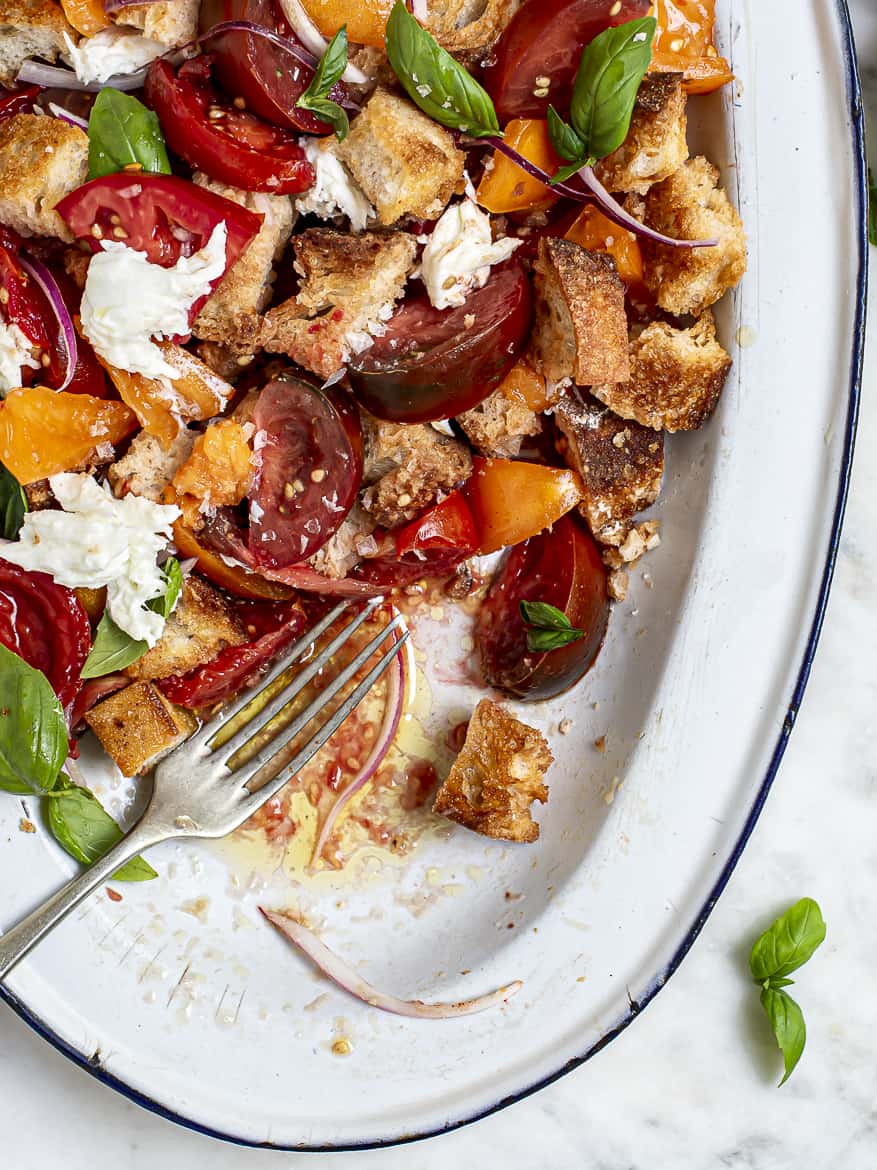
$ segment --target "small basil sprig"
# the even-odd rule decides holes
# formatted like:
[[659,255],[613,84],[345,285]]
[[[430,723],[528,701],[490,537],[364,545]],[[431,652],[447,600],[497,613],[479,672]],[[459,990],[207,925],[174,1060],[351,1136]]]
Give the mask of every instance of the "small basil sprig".
[[493,103],[485,90],[410,14],[403,0],[397,0],[388,20],[386,31],[386,51],[393,70],[412,101],[429,116],[446,127],[459,130],[473,137],[487,137],[502,136]]
[[[62,772],[55,790],[48,794],[47,820],[54,838],[68,854],[84,865],[92,865],[123,838],[123,831],[90,790],[76,786]],[[159,875],[142,857],[138,856],[128,861],[113,874],[115,881],[149,881]]]
[[583,637],[584,632],[573,627],[564,613],[553,605],[537,601],[521,601],[520,608],[521,616],[527,628],[527,646],[529,651],[535,653],[546,652],[561,648]]
[[17,794],[40,794],[52,790],[68,752],[67,727],[60,703],[45,675],[0,643],[0,789]]
[[88,123],[89,152],[88,178],[93,179],[122,171],[127,167],[138,166],[148,173],[171,174],[171,168],[157,115],[131,95],[108,87],[99,92],[91,111]]
[[877,246],[877,187],[870,167],[868,173],[869,203],[869,239],[871,244]]
[[[100,677],[123,670],[141,658],[149,648],[146,641],[134,639],[117,625],[109,613],[105,611],[99,622],[91,649],[81,671],[81,678],[88,679]],[[173,610],[182,588],[182,572],[177,558],[171,557],[164,564],[163,571],[166,584],[162,595],[148,603],[148,607],[167,619]]]
[[28,510],[27,498],[21,486],[13,475],[4,466],[0,464],[0,536],[7,540],[16,540],[23,523],[24,517]]
[[788,1079],[802,1055],[806,1040],[806,1028],[802,1011],[796,1002],[784,989],[793,983],[787,976],[808,961],[825,938],[826,928],[818,903],[804,897],[777,919],[755,942],[750,957],[750,969],[754,981],[761,989],[760,1001],[769,1019],[784,1060],[784,1074],[780,1086]]
[[349,122],[347,114],[343,108],[327,96],[341,78],[347,66],[348,56],[348,42],[345,24],[336,34],[328,45],[316,69],[310,83],[297,100],[296,106],[310,112],[332,126],[339,142],[343,141],[349,133]]
[[549,135],[556,152],[569,163],[558,170],[553,181],[564,181],[584,166],[591,166],[617,149],[627,137],[638,90],[651,61],[652,45],[657,25],[655,17],[646,17],[607,29],[592,40],[583,51],[574,86],[570,110],[571,125],[567,125],[552,105],[548,112]]

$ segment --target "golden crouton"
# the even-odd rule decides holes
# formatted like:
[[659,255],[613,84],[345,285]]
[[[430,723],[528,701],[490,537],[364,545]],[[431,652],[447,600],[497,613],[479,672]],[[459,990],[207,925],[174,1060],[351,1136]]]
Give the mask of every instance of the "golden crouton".
[[631,380],[627,382],[592,387],[592,393],[622,418],[635,420],[644,426],[671,432],[697,429],[708,419],[716,405],[732,365],[732,359],[717,340],[714,320],[710,310],[706,310],[690,329],[678,328],[661,321],[651,323],[631,343]]
[[425,25],[442,46],[450,52],[456,54],[482,53],[493,45],[522,4],[522,0],[431,0]]
[[590,397],[583,401],[575,392],[565,395],[555,409],[554,417],[560,432],[558,447],[567,462],[581,477],[584,488],[584,498],[579,508],[595,538],[602,543],[617,546],[622,544],[630,531],[632,518],[655,501],[660,492],[664,466],[664,437],[635,422],[623,420]]
[[472,444],[483,454],[493,457],[515,458],[520,452],[524,438],[539,434],[541,430],[540,417],[523,400],[505,393],[500,387],[475,407],[458,416],[456,420]]
[[376,419],[361,411],[364,441],[363,505],[381,527],[395,528],[414,518],[469,477],[472,470],[472,458],[465,445],[425,424],[398,424]]
[[247,639],[230,605],[220,593],[202,578],[192,575],[185,579],[178,603],[166,623],[160,639],[145,655],[125,669],[124,673],[133,679],[144,681],[163,678],[176,674],[184,674],[198,666],[210,661],[226,648],[244,643]]
[[406,214],[434,220],[440,215],[463,180],[466,155],[455,147],[453,137],[406,99],[379,87],[353,122],[350,133],[337,150],[337,156],[349,169],[377,213],[380,223],[390,226]]
[[146,771],[193,733],[196,727],[196,719],[191,713],[171,703],[150,682],[138,682],[116,692],[96,705],[85,715],[85,719],[104,748],[126,777],[136,776]]
[[131,5],[120,9],[112,15],[118,23],[140,28],[146,37],[171,47],[182,46],[193,40],[198,35],[198,17],[201,0],[160,0],[154,4]]
[[0,0],[0,81],[3,85],[12,86],[24,61],[32,57],[38,57],[48,61],[55,61],[59,53],[65,49],[64,33],[75,35],[60,6],[52,0]]
[[19,114],[0,123],[0,221],[25,236],[38,235],[55,236],[69,242],[74,237],[62,218],[53,208],[62,198],[86,181],[88,166],[88,138],[83,130],[60,119],[32,114]]
[[631,197],[627,205],[636,217],[663,234],[682,240],[718,239],[717,246],[692,249],[670,247],[643,240],[644,280],[661,308],[674,315],[699,314],[739,283],[746,270],[746,238],[741,218],[723,190],[717,187],[720,171],[702,156],[687,162],[669,178],[651,188],[643,198]]
[[141,431],[134,437],[125,455],[109,467],[108,474],[110,485],[117,498],[129,493],[144,497],[156,503],[162,502],[164,490],[168,487],[180,466],[189,458],[197,433],[182,427],[167,449],[157,437]]
[[538,258],[534,267],[535,309],[532,348],[537,365],[548,381],[557,382],[569,379],[581,386],[608,381],[625,381],[629,378],[628,331],[625,304],[625,285],[617,273],[614,260],[607,255],[591,252],[569,240],[543,237],[539,243]]
[[261,334],[261,346],[272,353],[287,353],[295,362],[326,379],[346,364],[352,354],[369,347],[372,334],[379,333],[398,299],[403,295],[408,275],[413,268],[416,251],[415,237],[405,233],[380,234],[368,232],[355,235],[319,228],[306,230],[294,238],[295,267],[302,279],[298,295],[268,311],[264,319]]
[[539,826],[532,818],[530,805],[537,800],[544,804],[548,798],[548,789],[544,782],[545,774],[554,759],[543,734],[515,718],[499,705],[485,698],[477,706],[470,722],[464,745],[436,796],[433,808],[435,812],[488,837],[519,842],[533,842],[539,837]]
[[375,539],[372,535],[376,526],[376,522],[357,501],[336,532],[309,561],[310,566],[325,577],[340,579],[346,577],[353,567],[368,553],[373,553],[377,548]]
[[227,272],[198,315],[192,327],[193,334],[200,339],[219,342],[236,353],[249,354],[256,348],[261,324],[261,313],[270,299],[276,264],[282,255],[290,237],[294,221],[292,201],[288,196],[245,191],[213,181],[197,172],[193,178],[196,184],[262,215],[262,224],[258,233],[235,263]]
[[638,93],[627,138],[619,148],[596,165],[595,172],[601,183],[610,191],[646,193],[652,185],[669,177],[688,159],[686,104],[682,73],[647,74]]

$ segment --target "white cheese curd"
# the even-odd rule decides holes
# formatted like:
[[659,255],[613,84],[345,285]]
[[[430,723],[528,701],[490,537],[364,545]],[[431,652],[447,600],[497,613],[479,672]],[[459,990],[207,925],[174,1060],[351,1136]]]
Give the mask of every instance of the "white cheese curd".
[[223,221],[214,228],[206,247],[189,257],[182,257],[169,269],[149,262],[146,255],[116,241],[101,240],[103,251],[94,255],[89,263],[81,306],[81,322],[84,333],[99,355],[118,368],[154,379],[181,377],[180,373],[168,364],[152,337],[168,338],[189,333],[189,313],[194,302],[210,292],[212,283],[225,273],[227,228]]
[[84,38],[76,45],[67,33],[63,33],[67,48],[61,55],[74,70],[78,79],[85,84],[102,83],[117,75],[125,75],[136,72],[167,51],[167,47],[159,42],[145,37],[138,31],[113,27],[102,30],[92,37]]
[[470,292],[485,285],[489,277],[491,266],[505,261],[522,244],[520,240],[504,239],[493,242],[489,216],[482,212],[470,198],[449,207],[438,221],[422,253],[420,275],[432,304],[437,310],[462,306]]
[[4,395],[7,391],[21,386],[21,368],[40,369],[40,362],[32,356],[32,343],[17,325],[0,321],[0,394]]
[[172,536],[172,523],[182,514],[176,506],[159,505],[131,493],[119,500],[87,474],[61,473],[49,478],[50,487],[63,510],[41,510],[27,513],[17,542],[0,544],[1,557],[27,570],[48,573],[59,584],[72,588],[107,588],[107,610],[117,625],[129,635],[152,646],[160,638],[166,619],[145,606],[147,602],[162,595],[166,584],[156,559],[165,549]]
[[345,166],[335,155],[330,147],[326,149],[321,147],[320,140],[313,137],[303,136],[299,142],[308,160],[317,172],[314,186],[295,201],[296,210],[301,214],[314,214],[324,220],[331,220],[341,215],[347,218],[353,231],[360,232],[365,229],[368,219],[375,216],[374,209]]

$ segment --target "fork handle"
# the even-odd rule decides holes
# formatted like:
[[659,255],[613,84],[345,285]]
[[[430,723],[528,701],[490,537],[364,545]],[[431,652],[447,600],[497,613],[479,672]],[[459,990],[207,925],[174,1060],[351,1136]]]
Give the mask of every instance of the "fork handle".
[[141,821],[107,853],[82,873],[72,879],[53,895],[0,937],[0,980],[4,977],[20,959],[95,889],[108,879],[126,862],[148,847],[168,838],[169,833],[159,831],[145,820]]

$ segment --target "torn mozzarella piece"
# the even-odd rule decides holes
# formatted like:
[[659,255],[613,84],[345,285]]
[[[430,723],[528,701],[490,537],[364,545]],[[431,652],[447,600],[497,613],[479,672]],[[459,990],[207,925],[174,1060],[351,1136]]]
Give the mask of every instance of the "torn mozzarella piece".
[[298,141],[316,172],[315,184],[303,195],[295,201],[296,210],[301,214],[314,214],[322,220],[332,220],[341,215],[347,218],[353,231],[360,232],[365,229],[368,219],[374,217],[375,211],[347,168],[335,155],[331,147],[323,148],[320,140],[310,136],[304,136]]
[[432,304],[437,310],[463,306],[470,292],[485,285],[489,277],[491,267],[508,259],[521,244],[520,240],[504,239],[493,242],[489,216],[482,212],[470,198],[449,206],[438,221],[422,253],[420,275]]
[[95,36],[81,39],[77,46],[67,33],[63,33],[67,48],[62,56],[74,70],[78,79],[84,84],[102,83],[117,75],[125,75],[137,72],[167,51],[167,47],[156,41],[145,37],[138,31],[114,27],[100,30]]
[[40,369],[40,362],[33,357],[33,344],[16,324],[0,321],[0,395],[4,395],[8,391],[21,385],[21,368]]

